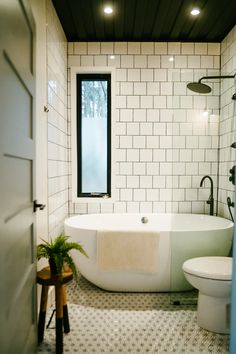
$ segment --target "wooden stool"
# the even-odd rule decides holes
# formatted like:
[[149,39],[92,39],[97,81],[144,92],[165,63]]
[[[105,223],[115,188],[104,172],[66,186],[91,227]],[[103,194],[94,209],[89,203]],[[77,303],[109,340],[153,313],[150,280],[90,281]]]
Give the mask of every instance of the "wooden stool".
[[55,286],[56,318],[56,354],[63,354],[63,335],[62,330],[64,325],[64,332],[66,333],[70,332],[67,304],[66,295],[66,289],[65,284],[73,279],[73,275],[72,270],[64,271],[61,276],[51,276],[50,267],[46,267],[41,270],[37,272],[37,283],[41,284],[42,288],[39,319],[38,326],[38,343],[41,343],[43,341],[44,333],[46,312],[48,295],[48,290],[49,286]]

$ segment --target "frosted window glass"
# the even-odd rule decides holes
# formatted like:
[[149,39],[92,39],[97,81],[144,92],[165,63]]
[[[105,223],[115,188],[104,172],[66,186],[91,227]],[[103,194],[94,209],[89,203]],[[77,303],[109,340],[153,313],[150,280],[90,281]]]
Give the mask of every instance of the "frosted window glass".
[[107,117],[108,108],[107,93],[108,87],[106,80],[92,81],[81,81],[81,91],[82,95],[81,100],[81,151],[82,169],[81,173],[82,185],[81,193],[107,193],[107,147],[108,149],[107,135],[108,115]]

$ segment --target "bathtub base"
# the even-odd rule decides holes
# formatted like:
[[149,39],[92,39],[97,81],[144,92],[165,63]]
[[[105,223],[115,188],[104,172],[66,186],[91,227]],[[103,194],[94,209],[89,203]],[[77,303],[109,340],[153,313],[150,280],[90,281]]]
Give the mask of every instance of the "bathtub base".
[[122,292],[173,292],[188,291],[193,289],[192,287],[184,278],[182,282],[179,282],[178,286],[173,286],[170,280],[169,271],[167,274],[163,274],[160,280],[160,276],[151,274],[144,274],[127,272],[126,274],[122,273],[112,272],[107,273],[105,272],[94,272],[94,269],[90,272],[87,271],[87,267],[81,269],[81,263],[79,271],[82,276],[92,283],[102,289],[107,291]]

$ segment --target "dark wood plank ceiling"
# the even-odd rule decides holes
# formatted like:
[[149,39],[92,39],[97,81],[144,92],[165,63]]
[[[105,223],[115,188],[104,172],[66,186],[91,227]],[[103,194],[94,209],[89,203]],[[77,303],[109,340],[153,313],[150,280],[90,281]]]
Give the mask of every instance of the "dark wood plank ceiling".
[[[219,42],[223,40],[236,23],[236,0],[126,0],[113,0],[109,1],[101,0],[53,0],[53,3],[66,35],[68,41],[172,41]],[[105,16],[103,12],[103,7],[108,3],[112,5],[114,9],[114,13],[109,16]],[[195,5],[201,9],[200,15],[196,17],[190,16],[190,11]]]

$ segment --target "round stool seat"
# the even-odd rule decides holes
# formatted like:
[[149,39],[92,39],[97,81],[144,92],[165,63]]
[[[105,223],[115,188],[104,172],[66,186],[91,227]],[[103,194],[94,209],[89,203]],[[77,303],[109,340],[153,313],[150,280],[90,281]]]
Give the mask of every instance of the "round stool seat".
[[190,259],[184,262],[183,267],[184,272],[200,277],[209,279],[218,280],[232,280],[232,257],[222,257],[210,256],[208,257],[201,257]]
[[67,283],[73,279],[73,273],[71,269],[69,269],[63,270],[62,274],[60,275],[54,275],[52,276],[50,271],[50,267],[46,267],[41,270],[37,272],[37,283],[48,286],[56,285],[58,283],[62,284],[66,284]]

